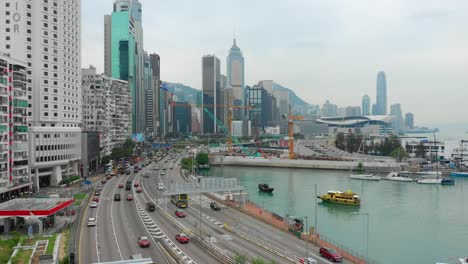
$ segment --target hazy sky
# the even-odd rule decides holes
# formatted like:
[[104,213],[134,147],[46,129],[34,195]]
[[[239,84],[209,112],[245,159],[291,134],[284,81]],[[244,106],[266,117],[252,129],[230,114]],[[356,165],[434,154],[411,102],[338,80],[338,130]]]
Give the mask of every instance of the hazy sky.
[[[141,0],[143,8],[144,49],[160,54],[162,67],[161,74],[163,80],[183,83],[199,89],[201,85],[201,57],[206,54],[216,54],[222,62],[222,72],[226,73],[226,57],[235,32],[238,45],[244,53],[246,66],[246,84],[251,85],[263,79],[270,79],[293,90],[307,102],[322,105],[327,98],[341,106],[360,105],[362,95],[369,94],[375,104],[377,70],[384,70],[387,75],[389,104],[396,102],[402,103],[404,112],[414,112],[418,124],[468,122],[468,1],[464,0],[270,0],[181,0],[173,1],[151,0]],[[111,13],[113,0],[82,0],[82,59],[83,66],[94,65],[103,72],[103,15]]]

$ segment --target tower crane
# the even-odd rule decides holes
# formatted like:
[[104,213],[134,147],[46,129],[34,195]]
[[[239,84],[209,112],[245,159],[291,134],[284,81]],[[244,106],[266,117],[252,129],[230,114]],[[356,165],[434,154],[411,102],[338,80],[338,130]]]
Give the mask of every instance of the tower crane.
[[304,116],[296,116],[292,115],[291,105],[289,105],[289,111],[288,116],[284,115],[282,117],[283,119],[287,119],[288,121],[288,135],[289,139],[288,144],[289,155],[289,159],[295,159],[296,156],[294,152],[294,121],[297,120],[303,120],[304,118]]

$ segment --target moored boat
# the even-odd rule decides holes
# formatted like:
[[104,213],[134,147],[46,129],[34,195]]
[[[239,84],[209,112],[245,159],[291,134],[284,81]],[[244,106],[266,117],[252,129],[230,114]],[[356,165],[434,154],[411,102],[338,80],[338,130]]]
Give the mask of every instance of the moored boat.
[[425,179],[421,179],[417,180],[417,183],[422,184],[440,184],[442,183],[442,179],[438,178],[423,178]]
[[357,175],[350,175],[351,180],[352,179],[363,180],[376,181],[380,181],[381,179],[382,178],[378,176],[374,176],[373,174],[361,174]]
[[405,175],[402,175],[397,172],[393,172],[393,171],[387,175],[386,179],[392,181],[408,182],[412,182],[413,180],[413,179]]
[[441,182],[442,185],[454,185],[454,179],[450,178],[443,178]]
[[264,183],[263,184],[259,184],[258,187],[259,191],[261,192],[272,193],[274,190],[274,188],[268,186],[270,185]]
[[328,193],[321,196],[316,197],[320,199],[324,202],[326,202],[345,205],[358,206],[360,205],[360,200],[359,196],[351,191],[342,192],[338,191],[328,191]]
[[442,176],[442,173],[437,171],[419,171],[421,172],[416,172],[416,175],[419,176],[423,177],[428,176],[436,176],[434,177]]
[[459,177],[468,177],[468,172],[452,172],[450,175],[450,176]]

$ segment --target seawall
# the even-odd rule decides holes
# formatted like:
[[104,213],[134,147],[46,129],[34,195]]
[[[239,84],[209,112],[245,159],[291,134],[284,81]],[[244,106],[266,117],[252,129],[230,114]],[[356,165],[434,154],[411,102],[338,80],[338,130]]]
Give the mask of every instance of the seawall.
[[401,167],[407,165],[406,163],[400,163],[393,161],[389,162],[367,161],[341,161],[319,160],[300,160],[278,159],[267,159],[260,157],[237,157],[228,156],[224,157],[215,157],[210,160],[210,164],[214,166],[220,166],[224,165],[235,166],[271,167],[286,168],[318,169],[331,170],[361,170],[358,164],[362,163],[364,170],[370,170],[376,172],[380,172],[384,173],[396,170],[401,170]]

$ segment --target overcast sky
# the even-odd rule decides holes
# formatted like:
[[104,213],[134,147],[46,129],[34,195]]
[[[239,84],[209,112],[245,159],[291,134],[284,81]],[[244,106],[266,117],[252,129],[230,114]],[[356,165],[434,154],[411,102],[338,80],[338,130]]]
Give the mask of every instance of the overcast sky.
[[[161,55],[161,75],[163,80],[183,83],[201,89],[201,57],[206,54],[216,54],[222,62],[222,73],[226,73],[226,57],[235,32],[238,44],[245,56],[246,84],[251,85],[263,79],[270,79],[293,90],[307,102],[322,105],[327,98],[341,106],[360,105],[362,95],[369,94],[375,104],[377,71],[384,70],[387,75],[389,105],[395,102],[401,103],[404,112],[414,112],[417,124],[468,122],[468,1],[464,0],[270,0],[181,0],[173,1],[151,0],[140,0],[143,5],[144,48],[149,52],[155,52]],[[103,15],[111,13],[113,0],[82,0],[82,65],[87,66],[91,64],[103,72]]]

